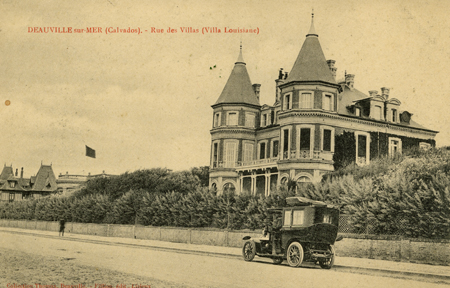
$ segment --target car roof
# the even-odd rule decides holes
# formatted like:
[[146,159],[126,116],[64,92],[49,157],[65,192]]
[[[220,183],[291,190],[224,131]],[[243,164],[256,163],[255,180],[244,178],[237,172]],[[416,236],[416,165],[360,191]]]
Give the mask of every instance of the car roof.
[[327,205],[325,202],[313,200],[303,197],[297,196],[295,197],[287,197],[286,199],[286,203],[291,206],[309,206],[322,207],[326,207]]

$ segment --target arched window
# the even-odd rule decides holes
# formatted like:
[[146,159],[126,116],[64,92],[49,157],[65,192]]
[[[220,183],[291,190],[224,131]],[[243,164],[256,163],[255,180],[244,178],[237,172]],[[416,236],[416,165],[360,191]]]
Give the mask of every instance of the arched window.
[[311,184],[311,179],[309,177],[305,176],[300,176],[297,180],[297,185],[298,187],[302,187],[307,186],[310,182]]
[[227,183],[225,184],[224,184],[223,188],[223,192],[226,193],[226,192],[230,192],[234,193],[235,191],[235,186],[231,183]]

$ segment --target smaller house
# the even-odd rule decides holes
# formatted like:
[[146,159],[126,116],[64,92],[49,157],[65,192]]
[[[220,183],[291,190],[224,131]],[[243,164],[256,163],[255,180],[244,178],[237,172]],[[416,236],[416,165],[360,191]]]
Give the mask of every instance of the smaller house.
[[108,178],[116,175],[106,174],[104,170],[101,174],[95,174],[93,175],[90,173],[87,175],[68,174],[70,173],[68,172],[65,174],[60,173],[56,181],[58,188],[58,193],[62,195],[70,195],[75,192],[80,190],[85,187],[88,180],[96,178]]
[[23,178],[23,166],[19,177],[17,168],[14,174],[13,166],[7,166],[5,164],[0,175],[0,185],[1,201],[19,201],[30,198],[37,198],[44,197],[57,192],[57,187],[56,178],[51,165],[42,165],[36,175],[29,178]]

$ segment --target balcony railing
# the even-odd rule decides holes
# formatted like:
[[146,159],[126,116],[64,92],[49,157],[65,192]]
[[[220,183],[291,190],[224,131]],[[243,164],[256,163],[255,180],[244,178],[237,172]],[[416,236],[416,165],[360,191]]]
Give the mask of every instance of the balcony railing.
[[300,160],[304,159],[305,160],[309,159],[320,160],[332,161],[334,153],[326,151],[322,151],[314,150],[312,154],[310,150],[300,150],[297,158],[297,151],[291,151],[289,154],[286,150],[283,154],[283,159],[277,157],[262,159],[248,161],[226,162],[214,162],[211,167],[212,169],[221,168],[236,168],[258,166],[262,166],[274,164],[279,160]]
[[270,158],[254,160],[250,161],[242,161],[237,162],[237,166],[240,167],[249,166],[253,166],[269,164],[273,164],[277,162],[279,160],[278,157],[273,157],[275,158]]
[[284,152],[283,155],[284,156],[282,160],[287,160],[304,159],[325,160],[330,161],[334,158],[333,157],[334,152],[314,150],[311,154],[311,150],[300,150],[298,154],[297,155],[297,151],[293,150],[295,151],[290,151],[290,153],[287,151]]

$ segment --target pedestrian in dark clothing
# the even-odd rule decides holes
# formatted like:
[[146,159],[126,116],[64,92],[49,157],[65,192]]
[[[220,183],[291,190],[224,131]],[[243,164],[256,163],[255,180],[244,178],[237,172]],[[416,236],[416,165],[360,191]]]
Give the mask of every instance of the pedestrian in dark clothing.
[[64,236],[65,222],[64,218],[63,220],[62,218],[59,222],[60,228],[59,232],[59,236],[62,236],[60,235]]

